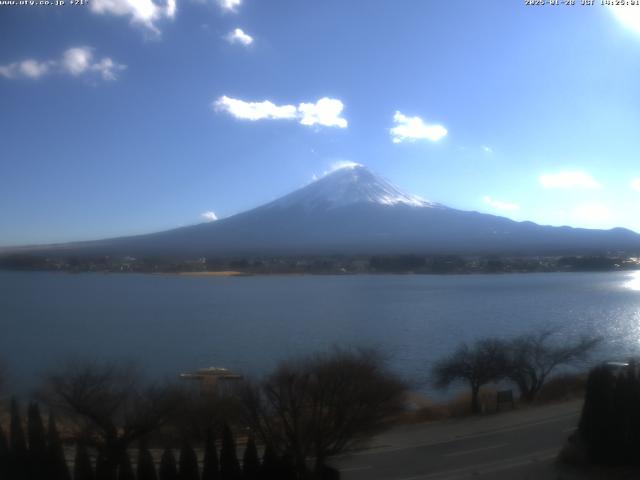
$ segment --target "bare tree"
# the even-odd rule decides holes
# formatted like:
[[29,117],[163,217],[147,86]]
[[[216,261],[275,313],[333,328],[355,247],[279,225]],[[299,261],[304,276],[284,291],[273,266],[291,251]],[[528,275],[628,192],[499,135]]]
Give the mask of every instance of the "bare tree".
[[88,362],[70,362],[60,370],[46,375],[41,395],[54,410],[65,412],[71,420],[75,421],[78,428],[78,434],[93,441],[103,455],[104,459],[110,470],[115,470],[127,448],[132,442],[159,428],[167,422],[179,404],[179,396],[170,386],[144,385],[134,367],[130,365]]
[[180,409],[173,417],[165,430],[171,430],[180,437],[186,436],[195,442],[205,442],[209,429],[219,430],[226,421],[235,426],[240,420],[243,407],[240,398],[235,389],[228,391],[219,391],[220,389],[202,392],[197,389],[186,388],[181,392]]
[[508,348],[505,342],[497,339],[482,339],[475,342],[471,347],[465,343],[461,344],[453,354],[437,363],[434,367],[432,373],[435,385],[439,388],[445,388],[455,382],[466,382],[471,389],[471,413],[480,413],[479,391],[480,387],[490,382],[499,380],[506,375],[507,355]]
[[364,436],[380,428],[386,418],[403,409],[405,384],[386,369],[381,356],[373,351],[335,350],[329,353],[316,355],[302,360],[283,363],[261,385],[249,385],[244,396],[248,422],[262,441],[282,454],[292,458],[298,478],[307,478],[310,473],[306,464],[311,458],[315,460],[315,472],[321,470],[327,457],[341,452],[350,447]]
[[547,379],[553,370],[562,365],[569,365],[585,360],[593,350],[600,342],[599,338],[584,336],[572,343],[561,343],[552,341],[556,331],[552,329],[543,329],[536,332],[519,336],[513,339],[509,344],[507,372],[507,377],[515,383],[520,392],[520,398],[527,402],[533,402]]

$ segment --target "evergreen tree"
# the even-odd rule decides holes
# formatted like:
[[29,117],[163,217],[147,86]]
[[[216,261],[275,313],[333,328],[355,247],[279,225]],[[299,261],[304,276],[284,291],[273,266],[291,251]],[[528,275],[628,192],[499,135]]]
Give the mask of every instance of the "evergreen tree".
[[66,460],[63,447],[57,428],[54,416],[52,412],[50,412],[48,422],[47,445],[47,465],[50,480],[71,480],[69,469]]
[[217,480],[220,478],[219,469],[219,463],[214,434],[212,428],[208,428],[207,432],[204,456],[202,476],[202,480]]
[[0,425],[0,479],[8,478],[9,474],[9,463],[10,459],[9,446],[1,424]]
[[615,435],[612,431],[611,424],[613,401],[613,391],[616,379],[612,371],[604,366],[600,366],[591,370],[587,379],[584,403],[578,429],[587,446],[587,455],[590,462],[597,463],[609,463],[612,453],[612,447],[614,443]]
[[131,462],[129,455],[126,450],[121,457],[118,467],[118,474],[117,479],[120,480],[136,480],[136,479]]
[[249,437],[245,449],[243,457],[243,480],[257,480],[260,468],[260,464],[256,445],[253,437]]
[[159,475],[159,480],[179,480],[175,457],[171,449],[165,449],[162,455],[160,464]]
[[106,454],[99,450],[96,460],[95,474],[96,480],[116,480],[117,476],[117,464],[114,466]]
[[266,445],[261,466],[257,478],[261,480],[293,480],[297,478],[294,472],[294,463],[291,456],[286,454],[281,457],[277,455],[274,448],[270,445]]
[[[280,480],[293,480],[299,478],[300,472],[298,471],[296,476],[296,465],[292,456],[285,453],[278,461],[278,470],[277,478]],[[306,478],[307,472],[304,472],[303,475],[306,475],[302,478]]]
[[585,445],[588,459],[591,463],[610,465],[638,465],[640,461],[636,452],[640,439],[640,413],[637,408],[640,403],[640,366],[633,359],[626,367],[619,369],[613,368],[609,365],[603,365],[593,368],[588,377],[583,408],[578,430],[580,436]]
[[90,458],[86,448],[82,443],[78,443],[76,447],[75,461],[74,468],[74,474],[73,476],[74,480],[93,480],[95,479],[93,466]]
[[10,475],[13,480],[21,480],[27,478],[28,474],[27,470],[28,466],[28,449],[20,415],[18,401],[12,397],[11,406],[10,431],[9,447],[10,453]]
[[264,451],[263,456],[262,463],[260,467],[260,473],[259,478],[262,480],[278,480],[279,468],[279,463],[278,458],[273,448],[270,444],[267,444]]
[[190,443],[184,438],[181,449],[179,460],[179,470],[180,480],[199,480],[199,475],[198,460],[195,452]]
[[28,455],[29,469],[30,475],[32,479],[44,479],[47,475],[47,448],[44,425],[42,419],[37,403],[30,403],[28,407],[27,416]]
[[227,424],[225,424],[223,430],[223,436],[220,457],[220,476],[222,480],[237,480],[241,478],[241,472],[236,450],[235,442],[231,430]]
[[146,442],[141,441],[139,447],[137,470],[137,480],[157,480],[157,475],[154,461],[152,456],[145,443]]

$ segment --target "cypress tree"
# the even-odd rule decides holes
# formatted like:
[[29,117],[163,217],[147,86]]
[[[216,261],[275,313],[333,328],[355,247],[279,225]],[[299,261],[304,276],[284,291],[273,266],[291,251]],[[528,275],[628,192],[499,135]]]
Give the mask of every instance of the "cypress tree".
[[159,474],[159,480],[179,480],[175,457],[171,449],[165,449],[162,455],[160,463]]
[[28,474],[27,470],[28,466],[28,452],[26,440],[20,416],[18,401],[12,397],[11,404],[10,433],[9,445],[10,455],[10,475],[12,479],[19,480],[26,478]]
[[[280,480],[293,480],[299,476],[301,472],[297,472],[298,475],[296,475],[296,470],[294,460],[292,456],[288,454],[284,454],[278,461],[278,474],[277,478]],[[306,476],[306,472],[303,472],[302,474]]]
[[279,466],[278,458],[273,448],[270,444],[266,444],[263,456],[262,463],[260,467],[260,473],[259,478],[262,480],[278,480]]
[[102,451],[98,451],[98,454],[96,460],[95,472],[95,476],[96,480],[116,480],[117,476],[117,464],[114,465]]
[[243,457],[243,480],[257,480],[259,471],[260,467],[260,464],[256,445],[253,437],[249,437],[245,449]]
[[63,447],[57,428],[54,416],[52,412],[50,412],[48,422],[47,445],[47,466],[49,473],[49,478],[52,480],[71,480],[69,469],[66,460]]
[[148,449],[145,442],[141,441],[139,447],[138,459],[137,468],[137,480],[157,480],[157,475],[154,461],[150,451]]
[[587,446],[587,456],[590,462],[597,463],[609,463],[612,447],[615,443],[615,432],[612,432],[611,421],[614,402],[613,393],[615,386],[615,376],[607,366],[599,366],[591,370],[587,380],[584,403],[578,429],[581,436]]
[[47,448],[44,425],[42,419],[37,403],[30,403],[28,407],[27,416],[28,457],[30,475],[32,479],[40,479],[49,478],[47,474]]
[[241,478],[241,472],[236,450],[235,442],[231,430],[227,424],[225,424],[223,430],[223,436],[220,457],[220,478],[223,480],[237,480]]
[[76,447],[75,461],[74,468],[74,480],[95,480],[94,471],[91,460],[87,451],[86,447],[82,444],[78,443]]
[[120,480],[136,480],[136,479],[131,462],[128,452],[125,450],[122,455],[118,467],[118,474],[117,479]]
[[219,463],[214,434],[212,428],[208,428],[207,430],[202,476],[202,480],[219,480],[220,476],[219,471]]
[[262,480],[292,480],[299,477],[295,473],[294,463],[292,458],[290,455],[286,454],[281,457],[278,456],[272,446],[268,445],[267,444],[263,457],[262,465],[261,465],[258,478]]
[[180,480],[199,480],[199,475],[198,460],[195,452],[190,443],[185,438],[182,443],[179,460],[179,470]]
[[9,477],[9,463],[10,459],[9,446],[1,424],[0,425],[0,478],[4,479]]

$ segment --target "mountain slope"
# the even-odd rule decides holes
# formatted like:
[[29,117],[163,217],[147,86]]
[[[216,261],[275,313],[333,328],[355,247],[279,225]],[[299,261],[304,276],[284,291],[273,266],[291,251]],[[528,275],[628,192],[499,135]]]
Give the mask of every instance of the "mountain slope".
[[625,229],[597,230],[542,226],[529,222],[517,222],[498,216],[457,210],[407,194],[359,165],[352,165],[329,174],[301,189],[265,205],[222,220],[147,235],[62,245],[35,249],[41,252],[64,254],[98,255],[167,256],[186,258],[201,256],[265,255],[421,253],[428,254],[555,254],[600,252],[610,250],[640,250],[640,235]]

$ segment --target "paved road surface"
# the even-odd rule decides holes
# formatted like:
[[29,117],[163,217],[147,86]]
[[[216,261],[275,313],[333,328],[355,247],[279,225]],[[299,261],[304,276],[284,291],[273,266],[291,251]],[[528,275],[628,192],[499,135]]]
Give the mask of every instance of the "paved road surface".
[[550,476],[553,469],[551,465],[560,448],[577,424],[582,402],[569,402],[562,404],[504,413],[485,417],[400,427],[373,439],[367,449],[337,458],[332,463],[342,471],[341,479],[347,480],[451,480],[465,478],[498,478],[513,479],[520,478],[543,479]]

